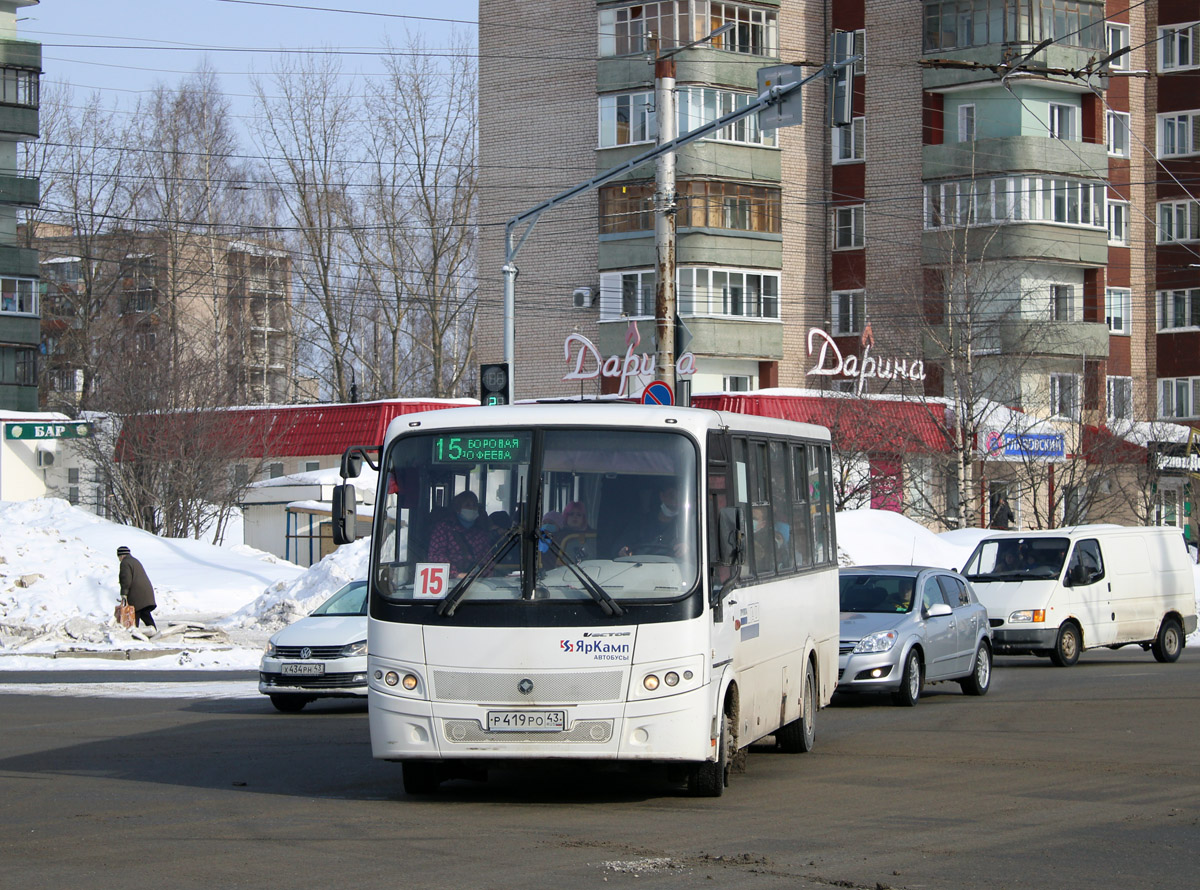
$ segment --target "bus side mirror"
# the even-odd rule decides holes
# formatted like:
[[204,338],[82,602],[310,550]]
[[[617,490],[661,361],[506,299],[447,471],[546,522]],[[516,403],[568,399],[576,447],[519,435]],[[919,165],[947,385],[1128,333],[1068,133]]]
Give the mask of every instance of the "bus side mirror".
[[357,539],[356,522],[356,495],[354,487],[348,484],[341,484],[334,488],[332,498],[332,535],[334,543],[339,546],[351,543]]
[[343,454],[341,459],[340,472],[342,479],[357,478],[360,474],[363,460],[363,456],[359,448],[355,447],[346,450]]
[[718,541],[717,564],[724,566],[743,565],[745,558],[745,513],[740,507],[725,507],[720,510],[718,521]]

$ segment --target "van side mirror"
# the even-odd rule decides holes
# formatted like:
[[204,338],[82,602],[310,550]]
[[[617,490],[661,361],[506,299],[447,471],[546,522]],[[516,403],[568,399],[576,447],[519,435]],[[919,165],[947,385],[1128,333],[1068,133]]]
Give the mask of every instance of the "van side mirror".
[[349,484],[340,484],[333,489],[332,500],[332,535],[334,543],[339,546],[351,543],[357,539],[356,520],[356,495],[354,487]]
[[743,565],[745,560],[745,513],[740,507],[725,507],[720,510],[718,519],[717,564],[724,566]]

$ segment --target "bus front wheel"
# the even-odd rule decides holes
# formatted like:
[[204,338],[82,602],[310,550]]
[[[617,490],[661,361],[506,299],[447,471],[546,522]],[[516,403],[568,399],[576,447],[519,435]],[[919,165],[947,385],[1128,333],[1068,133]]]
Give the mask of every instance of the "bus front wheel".
[[718,797],[722,795],[728,782],[731,754],[735,743],[728,715],[722,712],[720,719],[718,742],[718,756],[716,761],[707,761],[691,764],[688,774],[688,793],[694,797]]
[[779,748],[786,753],[806,753],[812,750],[815,743],[816,686],[815,673],[812,663],[809,662],[806,669],[800,716],[795,720],[781,727],[777,734],[776,739]]

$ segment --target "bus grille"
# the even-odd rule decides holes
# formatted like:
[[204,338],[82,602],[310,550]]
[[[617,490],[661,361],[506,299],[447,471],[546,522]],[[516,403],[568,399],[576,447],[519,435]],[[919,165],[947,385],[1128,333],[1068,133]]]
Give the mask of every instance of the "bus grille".
[[609,741],[612,737],[613,725],[610,720],[578,720],[566,732],[486,732],[477,721],[466,719],[444,720],[443,732],[447,742],[464,744],[485,742],[492,743],[601,743]]
[[[567,704],[624,700],[624,672],[620,670],[566,673],[496,673],[442,670],[433,670],[433,697],[439,700],[479,703],[550,704]],[[518,684],[526,678],[533,682],[533,690],[524,696],[518,689]]]

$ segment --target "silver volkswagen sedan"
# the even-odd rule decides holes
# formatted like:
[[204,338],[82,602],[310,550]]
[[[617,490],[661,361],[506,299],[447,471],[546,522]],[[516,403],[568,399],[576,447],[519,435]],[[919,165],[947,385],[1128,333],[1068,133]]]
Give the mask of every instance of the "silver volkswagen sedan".
[[957,681],[966,695],[985,695],[990,685],[992,661],[991,631],[985,606],[978,602],[968,581],[960,574],[943,569],[915,566],[866,566],[840,569],[840,607],[841,611],[838,692],[890,692],[898,705],[915,706],[925,683]]

